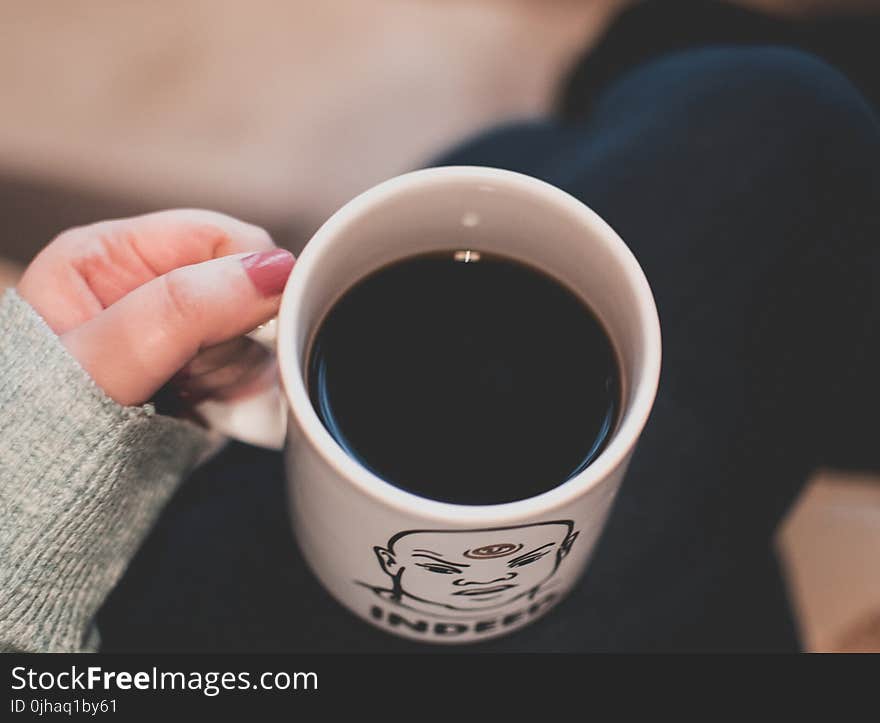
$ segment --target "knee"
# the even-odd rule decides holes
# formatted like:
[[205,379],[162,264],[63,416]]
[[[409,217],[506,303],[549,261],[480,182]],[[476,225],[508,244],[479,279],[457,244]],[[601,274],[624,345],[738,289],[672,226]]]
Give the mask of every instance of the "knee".
[[737,107],[754,116],[757,122],[783,121],[788,131],[826,134],[838,132],[844,136],[863,135],[867,139],[877,139],[877,120],[866,100],[843,74],[817,57],[798,50],[781,47],[741,47],[701,51],[704,57],[696,60],[692,93],[714,96],[717,103],[728,108]]
[[731,134],[775,149],[813,156],[828,155],[828,160],[865,162],[866,153],[875,160],[880,156],[880,126],[872,108],[846,77],[819,58],[798,50],[774,46],[736,47],[730,46],[691,50],[667,56],[631,74],[618,89],[626,95],[628,90],[641,90],[642,102],[648,94],[656,105],[664,106],[668,121],[677,119],[685,124],[698,144],[701,139],[729,138]]

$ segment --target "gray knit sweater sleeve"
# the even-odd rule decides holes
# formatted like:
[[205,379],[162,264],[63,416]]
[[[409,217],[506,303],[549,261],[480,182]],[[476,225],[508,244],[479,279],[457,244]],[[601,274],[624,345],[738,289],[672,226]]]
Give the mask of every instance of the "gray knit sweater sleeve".
[[215,438],[194,425],[156,414],[151,405],[124,408],[108,398],[74,360],[46,324],[13,290],[0,300],[0,651],[85,651],[97,649],[98,639],[94,624],[95,614],[122,574],[162,508],[188,470],[217,443]]

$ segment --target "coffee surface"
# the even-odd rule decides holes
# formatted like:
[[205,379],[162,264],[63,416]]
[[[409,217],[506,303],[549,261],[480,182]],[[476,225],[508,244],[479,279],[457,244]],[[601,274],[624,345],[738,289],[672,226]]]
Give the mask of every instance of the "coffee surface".
[[620,377],[616,357],[606,332],[588,307],[562,284],[531,267],[497,256],[452,251],[411,257],[383,268],[362,279],[336,302],[320,325],[309,352],[308,381],[311,400],[325,427],[351,457],[391,484],[427,498],[461,504],[495,504],[531,497],[561,484],[595,460],[613,431],[620,401]]

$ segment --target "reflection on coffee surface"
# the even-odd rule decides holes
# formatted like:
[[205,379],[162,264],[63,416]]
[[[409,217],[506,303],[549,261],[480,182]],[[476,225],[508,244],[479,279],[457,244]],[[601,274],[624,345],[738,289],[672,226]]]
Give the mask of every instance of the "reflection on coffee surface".
[[332,307],[316,333],[308,358],[308,383],[312,403],[327,430],[352,458],[391,484],[427,498],[462,504],[493,504],[525,499],[559,485],[594,461],[614,430],[620,402],[620,372],[610,339],[593,313],[575,294],[544,273],[504,257],[463,250],[414,256],[381,268],[355,284]]

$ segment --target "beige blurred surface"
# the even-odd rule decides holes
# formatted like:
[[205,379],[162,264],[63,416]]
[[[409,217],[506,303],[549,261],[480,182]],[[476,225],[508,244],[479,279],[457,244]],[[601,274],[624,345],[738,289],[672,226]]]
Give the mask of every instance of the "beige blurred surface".
[[339,0],[318,3],[305,0],[159,0],[150,3],[109,0],[34,0],[4,5],[0,68],[4,105],[0,120],[0,166],[6,169],[173,202],[174,193],[279,221],[292,214],[307,215],[311,225],[364,187],[423,162],[455,140],[501,120],[535,115],[547,109],[558,79],[578,52],[600,33],[618,0]]
[[812,651],[856,650],[880,652],[880,480],[873,476],[824,472],[815,476],[804,491],[779,531],[778,546],[787,574],[789,590],[796,607],[804,645]]

